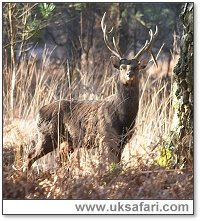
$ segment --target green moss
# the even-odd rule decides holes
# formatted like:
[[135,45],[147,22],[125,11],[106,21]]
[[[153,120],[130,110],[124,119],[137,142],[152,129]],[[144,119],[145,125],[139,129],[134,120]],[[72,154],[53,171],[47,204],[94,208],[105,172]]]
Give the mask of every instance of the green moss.
[[168,147],[160,146],[159,149],[158,158],[157,156],[156,163],[162,167],[167,168],[171,168],[172,164],[172,152],[170,148]]

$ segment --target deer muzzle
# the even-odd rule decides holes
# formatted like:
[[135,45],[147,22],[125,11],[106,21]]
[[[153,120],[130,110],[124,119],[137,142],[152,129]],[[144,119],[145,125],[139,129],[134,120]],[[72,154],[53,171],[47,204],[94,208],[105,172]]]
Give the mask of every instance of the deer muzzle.
[[127,72],[127,77],[130,78],[132,78],[134,76],[134,72],[130,70]]

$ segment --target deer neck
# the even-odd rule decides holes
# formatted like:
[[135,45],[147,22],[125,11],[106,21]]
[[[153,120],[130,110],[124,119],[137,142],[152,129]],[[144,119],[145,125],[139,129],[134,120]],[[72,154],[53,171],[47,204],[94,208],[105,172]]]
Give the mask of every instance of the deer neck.
[[131,127],[132,124],[136,117],[138,111],[139,101],[139,81],[135,82],[131,85],[125,85],[118,81],[116,89],[115,100],[116,114],[117,112],[118,117],[122,124],[124,124],[124,127]]

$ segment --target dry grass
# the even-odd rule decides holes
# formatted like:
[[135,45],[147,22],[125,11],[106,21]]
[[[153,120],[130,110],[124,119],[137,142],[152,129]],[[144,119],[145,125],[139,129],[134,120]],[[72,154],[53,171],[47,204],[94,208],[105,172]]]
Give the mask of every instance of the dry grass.
[[[193,173],[191,168],[181,170],[161,168],[156,162],[160,146],[169,134],[172,121],[173,114],[171,90],[171,75],[175,60],[170,64],[169,77],[165,77],[168,66],[165,60],[159,63],[159,70],[153,66],[145,73],[141,77],[140,105],[133,137],[124,149],[122,161],[119,165],[112,164],[106,165],[101,159],[98,152],[82,149],[77,152],[65,163],[59,161],[57,157],[58,151],[48,155],[34,163],[32,171],[27,174],[20,169],[24,159],[31,145],[31,141],[35,139],[36,133],[35,117],[39,108],[48,103],[56,99],[68,98],[69,99],[94,99],[98,100],[114,93],[114,78],[108,61],[100,65],[93,67],[94,62],[90,61],[89,67],[75,70],[71,74],[64,72],[64,68],[52,71],[51,67],[43,62],[36,70],[36,66],[32,63],[26,64],[22,62],[16,72],[15,86],[14,90],[14,108],[12,113],[11,108],[11,99],[10,95],[11,75],[9,66],[4,66],[4,86],[3,90],[4,120],[4,130],[3,137],[4,141],[3,154],[3,198],[8,199],[115,199],[191,199],[193,196]],[[49,59],[44,57],[44,61]]]

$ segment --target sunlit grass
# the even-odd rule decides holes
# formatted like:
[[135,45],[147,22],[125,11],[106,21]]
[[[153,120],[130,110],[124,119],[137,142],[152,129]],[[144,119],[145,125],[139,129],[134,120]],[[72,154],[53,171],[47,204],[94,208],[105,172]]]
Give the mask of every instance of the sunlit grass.
[[[171,85],[171,78],[173,67],[177,61],[173,61],[168,65],[165,60],[159,62],[159,67],[152,66],[145,72],[141,74],[140,87],[140,100],[139,109],[133,135],[130,141],[125,147],[122,156],[122,160],[119,165],[106,163],[107,151],[99,148],[81,148],[70,156],[63,155],[60,161],[59,154],[59,149],[65,148],[65,143],[62,143],[56,151],[35,162],[32,167],[31,171],[27,174],[22,171],[24,161],[31,146],[33,141],[37,141],[37,129],[35,119],[38,111],[42,106],[55,100],[64,99],[100,100],[107,97],[115,92],[115,83],[116,75],[115,70],[111,68],[108,60],[104,65],[100,65],[93,67],[93,62],[90,62],[89,70],[84,69],[82,64],[82,69],[77,68],[71,73],[61,66],[58,70],[45,63],[48,59],[45,58],[43,62],[39,64],[22,62],[16,72],[16,83],[14,89],[14,109],[12,114],[10,108],[10,90],[11,76],[9,66],[4,66],[4,80],[3,97],[4,119],[3,143],[4,157],[4,182],[11,191],[15,191],[12,185],[16,184],[20,191],[26,189],[27,193],[23,198],[91,198],[115,198],[132,197],[134,191],[136,199],[142,197],[141,188],[145,189],[150,181],[145,179],[146,175],[141,172],[147,170],[150,175],[155,170],[160,168],[156,160],[159,153],[160,145],[170,132],[173,115]],[[132,182],[139,182],[139,189],[128,190]],[[160,182],[166,177],[166,172],[160,171]],[[162,185],[155,183],[159,187],[161,192]],[[166,73],[169,68],[168,78],[166,78]],[[172,176],[177,176],[173,171]],[[169,191],[167,197],[171,196]],[[152,178],[147,178],[154,182]],[[124,191],[119,190],[124,187]]]

